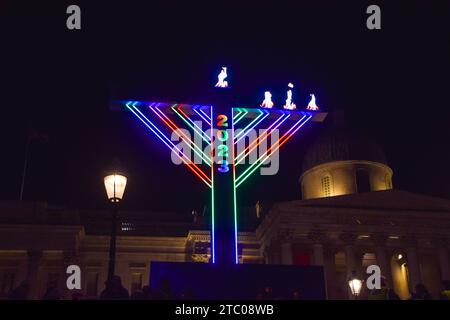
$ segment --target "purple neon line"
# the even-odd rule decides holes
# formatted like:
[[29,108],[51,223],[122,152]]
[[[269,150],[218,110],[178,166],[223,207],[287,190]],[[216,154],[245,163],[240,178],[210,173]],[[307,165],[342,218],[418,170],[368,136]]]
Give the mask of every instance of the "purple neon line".
[[[268,127],[265,132],[267,133],[266,136],[266,141],[269,135],[271,135],[271,131],[269,134],[269,130],[271,130],[274,125],[277,124],[277,126],[272,130],[275,130],[283,124],[290,116],[290,114],[282,111],[282,116],[279,118]],[[246,156],[244,151],[243,150],[244,154],[243,158],[239,159],[238,159],[242,153],[237,157],[237,161],[236,165],[238,164],[247,157],[248,153]],[[282,117],[287,116],[284,118]],[[278,124],[276,123],[279,122]],[[258,147],[258,144],[257,145]]]
[[[179,134],[172,129],[183,141],[188,142],[189,142],[189,146],[191,149],[192,150],[197,153],[208,166],[210,166],[210,165],[203,156],[198,154],[197,152],[204,154],[202,153],[204,152],[198,150],[200,148],[199,147],[195,145],[194,141],[192,141],[192,139],[185,137],[184,138]],[[149,106],[149,107],[154,113],[160,117],[166,118],[164,119],[173,123],[167,116],[166,114],[165,114],[156,106],[152,108],[152,106]],[[179,129],[174,123],[173,125]],[[185,140],[187,139],[191,141],[189,141]],[[196,147],[197,149],[196,151],[195,149]],[[204,134],[203,130],[202,133]],[[207,143],[209,142],[207,141],[206,141]]]
[[[173,147],[174,148],[183,154],[186,159],[187,159],[187,162],[183,161],[183,159],[178,155],[179,158],[188,165],[188,163],[186,163],[192,161],[187,157],[185,153],[178,149],[172,142],[172,141],[167,138],[151,121],[146,118],[136,107],[136,111],[137,111],[148,121],[157,129],[160,134],[164,136],[164,137]],[[208,181],[208,180],[203,177],[197,172],[195,172],[199,178],[205,182],[210,188],[211,186]],[[157,114],[155,110],[161,111],[156,107],[158,106],[154,107],[150,105],[149,108],[156,114]],[[203,171],[193,164],[196,168],[206,176]],[[174,150],[168,146],[172,151]],[[155,104],[158,105],[159,105],[159,103]],[[162,112],[161,113],[165,116]]]
[[[172,152],[174,147],[178,152],[179,152],[184,155],[185,158],[189,161],[190,161],[188,157],[177,147],[155,126],[152,122],[135,107],[136,102],[134,102],[132,106],[133,108],[132,110],[128,104],[127,102],[126,107],[142,122],[168,147]],[[202,181],[206,183],[210,188],[211,186],[207,180],[202,179]],[[176,153],[179,158],[184,162],[184,159],[177,153]],[[137,111],[146,121],[143,120],[135,111]],[[172,144],[173,148],[170,147],[169,143]],[[152,127],[149,126],[150,123]],[[158,130],[159,134],[156,132]],[[150,108],[152,108],[151,105]],[[133,109],[135,110],[134,112]]]
[[[308,114],[309,116],[307,119],[296,128],[294,132],[293,132],[288,136],[287,136],[283,142],[283,143],[291,138],[304,124],[308,122],[311,117],[312,119],[312,115]],[[242,176],[246,175],[246,172],[248,169],[245,172],[240,175],[237,179],[238,183],[236,184],[236,188],[240,186],[247,178],[249,175],[246,176],[244,180],[242,180]],[[255,163],[255,164],[259,162],[261,163],[265,161],[270,155],[268,153],[268,149]],[[306,116],[306,115],[302,113],[303,117],[290,128],[283,136],[285,136],[303,120]],[[277,149],[279,149],[281,145],[278,145]],[[264,157],[262,161],[260,160]],[[271,153],[273,152],[271,149]]]
[[[211,195],[212,225],[211,239],[212,247],[211,245],[212,251],[212,263],[215,264],[215,214],[214,193],[215,193],[214,186],[214,157],[212,149],[210,150],[211,156]],[[212,121],[210,121],[211,129],[211,141],[212,141],[214,133]],[[210,106],[210,110],[211,116],[212,118],[213,112],[213,108],[214,107]],[[211,144],[211,148],[215,147],[214,146],[212,142]]]
[[270,115],[270,113],[264,110],[263,112],[266,113],[261,119],[254,124],[253,124],[251,128],[247,129],[247,131],[240,136],[234,143],[235,144],[240,141],[243,137],[245,137],[248,132],[253,129],[266,118]]
[[[211,143],[211,138],[207,136],[205,132],[199,127],[195,123],[183,110],[183,113],[185,113],[185,116],[180,113],[180,115],[187,119],[190,123],[198,129],[209,141],[206,141],[207,143]],[[178,108],[175,106],[171,107],[174,108]],[[182,111],[180,106],[179,111]],[[202,135],[202,139],[204,139],[203,137]],[[194,110],[195,112],[195,109]]]
[[212,105],[211,107],[211,116],[209,116],[200,108],[199,107],[199,112],[200,112],[205,115],[206,118],[210,120],[209,121],[210,125],[212,122]]
[[196,112],[208,125],[211,125],[211,121],[204,117],[204,115],[197,110],[198,109],[194,107],[193,109],[195,113]]
[[[235,248],[235,264],[239,264],[238,251],[238,233],[237,228],[238,230],[237,221],[237,208],[236,187],[236,165],[234,160],[233,161],[233,206],[234,222],[234,226]],[[232,140],[230,141],[234,141],[234,131],[235,133],[234,123],[233,110],[231,111],[232,115],[231,124],[232,130],[231,132],[232,136]],[[236,145],[232,144],[232,157],[234,158],[235,150],[235,146]]]

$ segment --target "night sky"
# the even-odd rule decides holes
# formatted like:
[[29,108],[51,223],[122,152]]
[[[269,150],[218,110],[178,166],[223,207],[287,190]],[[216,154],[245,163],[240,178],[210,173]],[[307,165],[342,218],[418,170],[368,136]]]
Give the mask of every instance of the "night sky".
[[[71,1],[37,2],[3,1],[1,8],[1,78],[2,182],[0,200],[18,200],[27,133],[30,127],[49,135],[49,143],[32,143],[24,197],[27,201],[42,200],[54,205],[88,209],[105,208],[106,202],[102,178],[113,158],[117,156],[128,173],[129,181],[123,206],[135,210],[189,211],[203,206],[209,197],[207,189],[185,168],[171,164],[170,155],[129,113],[110,111],[110,102],[115,99],[141,99],[206,104],[208,87],[215,82],[216,70],[226,64],[233,74],[233,87],[240,104],[251,107],[259,105],[266,87],[283,99],[288,81],[296,84],[296,101],[305,106],[312,91],[316,94],[318,104],[324,111],[345,110],[349,126],[376,139],[386,152],[389,164],[394,171],[394,188],[450,199],[450,150],[449,146],[450,70],[450,1],[344,1],[312,1],[270,2],[254,1],[226,2],[122,1],[118,3],[75,0]],[[294,200],[300,197],[299,178],[305,148],[329,125],[328,121],[322,125],[310,126],[281,150],[280,171],[277,176],[256,178],[241,190],[240,205],[251,205],[261,199],[268,201]],[[77,3],[82,9],[82,30],[70,32],[66,27],[66,6]],[[371,31],[366,28],[366,9],[369,4],[379,4],[382,11],[382,30]]]

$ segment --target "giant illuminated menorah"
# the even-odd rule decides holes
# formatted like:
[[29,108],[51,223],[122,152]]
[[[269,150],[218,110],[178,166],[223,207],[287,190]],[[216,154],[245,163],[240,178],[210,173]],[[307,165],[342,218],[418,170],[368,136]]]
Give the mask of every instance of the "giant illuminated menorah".
[[[208,106],[204,105],[193,105],[160,103],[137,101],[124,101],[119,104],[126,107],[130,111],[186,165],[211,191],[211,257],[212,263],[225,264],[238,264],[238,232],[237,189],[272,155],[309,121],[322,121],[327,114],[321,112],[306,110],[298,111],[256,108],[236,108],[227,83],[226,85],[217,85],[213,94],[213,104]],[[272,141],[266,151],[259,154],[257,160],[247,165],[242,165],[247,157],[262,143],[266,143],[274,131],[284,129],[276,141]],[[258,128],[263,130],[256,140],[250,141],[248,145],[237,154],[236,144],[245,137],[252,130]],[[186,151],[181,148],[170,139],[173,134],[202,159],[201,164],[195,163]],[[177,123],[184,124],[184,129],[191,130],[208,147],[204,150],[191,136],[185,133]],[[206,125],[206,130],[199,123]]]

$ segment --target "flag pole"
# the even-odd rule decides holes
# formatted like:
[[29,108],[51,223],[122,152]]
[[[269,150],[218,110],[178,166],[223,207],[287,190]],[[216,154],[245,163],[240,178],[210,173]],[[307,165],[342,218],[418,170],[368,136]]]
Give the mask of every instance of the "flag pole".
[[31,140],[30,137],[30,135],[28,134],[26,146],[25,151],[25,156],[23,169],[21,185],[20,193],[19,197],[19,201],[21,202],[23,201],[23,197],[24,187],[26,175],[28,160],[29,149]]

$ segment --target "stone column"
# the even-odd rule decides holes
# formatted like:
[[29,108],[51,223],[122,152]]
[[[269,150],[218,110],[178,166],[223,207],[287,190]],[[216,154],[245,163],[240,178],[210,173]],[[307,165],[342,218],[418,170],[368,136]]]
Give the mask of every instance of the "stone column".
[[386,247],[386,242],[388,238],[387,234],[381,233],[377,233],[370,236],[375,245],[376,252],[375,253],[378,266],[380,267],[381,273],[386,279],[390,286],[392,281],[392,276],[390,264],[390,260],[388,257]]
[[42,251],[27,251],[28,259],[27,274],[26,279],[30,285],[30,289],[28,293],[28,299],[39,299],[38,295],[39,293],[39,284],[38,280],[39,266],[43,255]]
[[288,265],[292,265],[293,263],[293,250],[292,246],[294,230],[292,229],[282,229],[279,234],[279,238],[281,243],[281,264]]
[[407,260],[410,282],[410,286],[413,292],[416,284],[421,283],[420,267],[419,263],[417,245],[417,241],[414,236],[410,235],[410,236],[405,237],[405,242],[407,246]]
[[352,233],[346,232],[347,233],[342,233],[339,237],[339,238],[344,244],[345,257],[346,261],[346,265],[347,277],[351,277],[354,271],[358,271],[356,269],[355,256],[354,243],[356,239],[356,235]]
[[434,239],[433,243],[436,247],[437,251],[441,274],[441,280],[450,280],[450,274],[449,255],[448,246],[449,242],[448,240],[441,238],[437,239]]
[[324,260],[325,262],[324,253],[324,243],[326,240],[326,236],[322,231],[318,230],[314,230],[308,233],[308,239],[310,239],[313,243],[313,259],[312,264],[316,266],[324,266]]
[[84,276],[82,267],[79,262],[80,262],[79,256],[75,250],[70,250],[66,251],[63,251],[62,262],[62,271],[61,280],[59,284],[59,288],[61,292],[62,299],[68,299],[68,300],[72,299],[72,293],[77,290],[69,290],[67,287],[67,279],[69,275],[66,272],[68,266],[73,265],[79,265],[81,272],[81,283],[82,287],[81,290],[83,290]]

